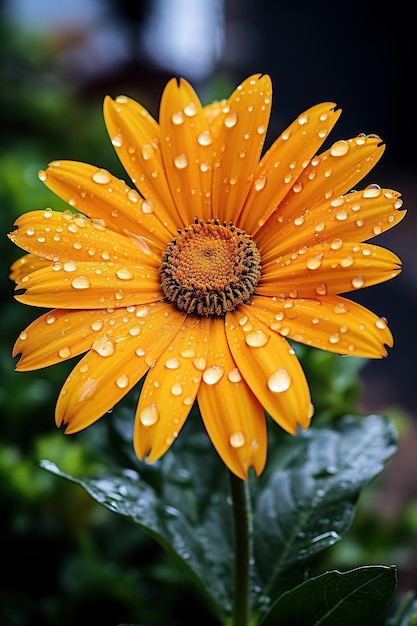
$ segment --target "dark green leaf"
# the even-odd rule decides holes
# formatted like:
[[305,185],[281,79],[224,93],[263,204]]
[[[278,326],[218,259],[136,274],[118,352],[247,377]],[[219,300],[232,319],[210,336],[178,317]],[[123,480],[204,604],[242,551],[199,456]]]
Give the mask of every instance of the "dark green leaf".
[[276,598],[284,591],[304,580],[306,564],[313,555],[340,540],[352,522],[359,493],[382,470],[384,462],[396,451],[396,435],[390,421],[376,415],[360,419],[346,416],[333,428],[312,428],[305,434],[293,439],[291,449],[286,450],[285,464],[267,478],[266,483],[256,499],[254,528],[256,565],[263,596]]
[[352,624],[381,624],[381,617],[396,587],[396,567],[373,566],[359,568],[343,573],[336,571],[328,572],[306,581],[297,587],[283,594],[273,606],[267,616],[262,622],[262,626],[330,626],[352,626]]

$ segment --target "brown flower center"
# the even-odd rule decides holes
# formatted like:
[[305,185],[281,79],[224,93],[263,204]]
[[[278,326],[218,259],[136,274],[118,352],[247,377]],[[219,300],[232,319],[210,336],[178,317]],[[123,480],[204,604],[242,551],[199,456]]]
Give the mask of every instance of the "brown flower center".
[[161,285],[166,298],[181,310],[203,316],[222,316],[228,311],[232,311],[251,297],[261,276],[261,256],[252,237],[232,224],[221,223],[216,219],[205,222],[196,219],[194,224],[180,231],[178,235],[167,247],[163,253],[160,268]]

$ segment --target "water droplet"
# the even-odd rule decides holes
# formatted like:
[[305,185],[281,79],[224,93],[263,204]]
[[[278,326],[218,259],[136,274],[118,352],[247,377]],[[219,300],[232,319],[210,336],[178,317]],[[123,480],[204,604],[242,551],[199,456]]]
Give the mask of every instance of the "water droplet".
[[61,358],[66,359],[70,357],[71,355],[71,350],[69,346],[67,346],[60,349],[59,348],[58,354]]
[[329,337],[329,341],[331,344],[335,344],[339,342],[340,340],[340,335],[337,333],[335,333]]
[[344,258],[343,258],[340,263],[341,267],[349,267],[354,264],[354,259],[352,256],[348,256]]
[[174,357],[167,359],[165,363],[165,367],[169,369],[177,369],[180,367],[180,363],[178,359]]
[[132,272],[129,268],[124,266],[125,267],[120,267],[116,272],[116,276],[121,280],[131,280],[134,276]]
[[123,140],[121,134],[117,134],[111,139],[111,143],[116,147],[121,147],[122,145]]
[[338,211],[337,212],[335,216],[338,221],[343,221],[347,219],[348,217],[348,212],[346,209],[342,209]]
[[73,288],[78,289],[88,289],[91,285],[90,281],[89,281],[88,277],[84,276],[77,276],[72,280],[71,284]]
[[64,263],[63,266],[64,271],[68,272],[72,272],[77,270],[78,268],[77,264],[73,261],[72,262],[71,260]]
[[35,233],[35,229],[32,227],[31,227],[26,230],[26,234],[29,236],[33,236]]
[[134,336],[138,336],[141,332],[141,326],[137,325],[136,325],[129,329],[129,335]]
[[321,266],[322,262],[322,258],[318,257],[314,257],[310,259],[308,259],[307,264],[306,263],[308,269],[312,270],[316,270],[317,269]]
[[196,355],[193,349],[191,348],[188,349],[187,349],[182,352],[181,351],[181,356],[185,358],[192,358]]
[[48,176],[47,174],[44,170],[40,170],[38,173],[38,175],[39,179],[43,182],[47,180]]
[[267,177],[265,176],[263,177],[257,178],[254,183],[254,187],[256,191],[259,191],[265,188],[267,180]]
[[232,112],[232,113],[227,114],[224,120],[224,124],[227,128],[231,128],[235,126],[237,124],[238,120],[238,116],[236,112]]
[[350,147],[348,142],[344,140],[340,140],[336,142],[335,142],[331,148],[330,150],[330,154],[335,157],[338,157],[346,155],[349,151]]
[[234,383],[238,383],[242,381],[242,377],[238,369],[239,368],[233,368],[233,369],[229,371],[227,376],[229,381]]
[[295,183],[294,184],[292,187],[293,192],[296,193],[300,193],[302,190],[303,189],[303,185],[301,181],[299,181]]
[[189,117],[195,116],[197,113],[197,107],[195,103],[193,102],[190,103],[184,107],[184,113]]
[[178,383],[176,384],[174,384],[171,389],[171,393],[175,396],[179,396],[181,395],[183,391],[182,386]]
[[28,335],[29,334],[25,331],[22,331],[19,336],[19,339],[23,341],[27,339]]
[[141,423],[145,426],[151,426],[157,423],[159,419],[159,414],[155,402],[142,410],[139,417]]
[[101,320],[94,320],[91,325],[91,329],[94,331],[100,331],[103,326],[103,321]]
[[185,153],[181,153],[174,158],[174,163],[175,167],[179,169],[183,169],[187,167],[188,165],[188,159],[186,154]]
[[43,216],[47,219],[52,217],[53,213],[52,209],[50,208],[46,208],[43,213]]
[[379,329],[384,330],[387,328],[387,324],[385,319],[381,318],[375,322],[376,327]]
[[151,144],[144,144],[141,148],[141,153],[144,160],[149,160],[153,158],[155,154],[155,150]]
[[208,132],[207,130],[200,133],[197,138],[199,145],[204,146],[209,146],[212,142],[212,138],[209,131]]
[[181,125],[184,121],[184,116],[183,112],[179,111],[175,113],[174,113],[171,118],[173,124],[177,125]]
[[235,448],[239,448],[245,445],[246,441],[246,438],[243,432],[236,432],[231,435],[229,439],[231,446]]
[[193,360],[193,364],[196,369],[200,371],[202,371],[206,369],[206,359],[203,357],[198,357],[194,359]]
[[100,355],[104,357],[108,357],[114,354],[115,349],[113,344],[111,340],[106,336],[104,336],[94,341],[92,345],[92,349],[96,351]]
[[286,391],[290,388],[292,381],[291,377],[286,369],[280,368],[274,372],[269,376],[267,381],[267,385],[270,390],[275,393],[280,393]]
[[127,375],[125,374],[124,374],[117,378],[116,383],[117,387],[123,389],[129,386],[129,379]]
[[261,347],[265,346],[268,342],[270,337],[266,333],[259,329],[254,331],[248,332],[245,338],[246,344],[252,347]]
[[365,281],[363,277],[361,276],[357,276],[352,279],[352,286],[356,289],[358,289],[364,287],[365,283]]
[[127,193],[127,197],[131,202],[136,203],[138,202],[140,197],[137,191],[133,189],[129,189],[129,190]]
[[364,198],[375,198],[380,196],[382,192],[381,188],[379,185],[373,184],[365,188],[365,189],[362,194]]
[[46,319],[46,323],[49,325],[54,323],[56,321],[56,317],[54,315],[50,314],[51,315],[48,315]]
[[100,184],[108,184],[111,182],[112,178],[110,173],[106,170],[102,168],[97,170],[92,174],[92,180],[97,183]]
[[205,383],[210,385],[215,384],[220,381],[224,373],[224,367],[215,365],[211,366],[204,370],[203,375],[203,380]]

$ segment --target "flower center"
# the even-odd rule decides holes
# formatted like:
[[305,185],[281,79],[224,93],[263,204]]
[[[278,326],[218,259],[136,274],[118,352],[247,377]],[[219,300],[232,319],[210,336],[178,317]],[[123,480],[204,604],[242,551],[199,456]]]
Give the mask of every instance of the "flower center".
[[166,298],[181,310],[203,316],[222,316],[228,311],[233,311],[242,303],[247,302],[253,293],[261,277],[261,256],[252,237],[232,224],[220,223],[217,218],[206,222],[196,219],[194,224],[179,231],[179,235],[169,244],[163,253],[160,268],[161,285]]

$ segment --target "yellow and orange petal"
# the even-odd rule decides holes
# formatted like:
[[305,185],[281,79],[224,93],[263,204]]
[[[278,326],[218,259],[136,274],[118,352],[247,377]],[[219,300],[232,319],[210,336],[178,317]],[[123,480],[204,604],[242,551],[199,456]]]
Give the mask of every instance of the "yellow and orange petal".
[[[340,295],[389,280],[400,272],[400,259],[393,253],[367,241],[398,224],[405,215],[398,192],[375,185],[350,192],[381,158],[385,146],[375,134],[336,141],[329,149],[317,154],[342,112],[330,101],[307,109],[283,132],[262,157],[272,99],[271,78],[257,74],[246,79],[227,99],[203,107],[193,88],[184,80],[170,80],[162,95],[159,123],[139,104],[124,96],[104,99],[104,115],[110,139],[134,187],[102,168],[71,161],[53,161],[39,177],[72,208],[62,213],[48,209],[21,216],[10,238],[27,253],[10,268],[20,302],[51,309],[23,331],[14,346],[13,356],[21,355],[16,368],[23,371],[44,367],[85,353],[63,386],[56,408],[56,424],[66,426],[66,433],[79,431],[100,418],[147,373],[136,411],[133,441],[137,457],[153,461],[163,456],[178,435],[196,400],[209,436],[228,469],[244,480],[251,466],[258,476],[265,466],[267,451],[266,411],[281,427],[292,434],[309,426],[312,414],[309,387],[289,339],[341,354],[380,358],[394,342],[385,320]],[[219,280],[224,241],[240,242],[252,241],[243,262],[237,254],[227,255],[229,280]],[[216,235],[203,247],[192,240],[206,231]],[[170,278],[185,247],[188,255],[174,281]],[[190,270],[190,259],[202,254],[197,271]],[[242,279],[249,267],[250,289]],[[210,271],[210,258],[217,272]]]

